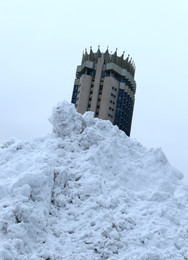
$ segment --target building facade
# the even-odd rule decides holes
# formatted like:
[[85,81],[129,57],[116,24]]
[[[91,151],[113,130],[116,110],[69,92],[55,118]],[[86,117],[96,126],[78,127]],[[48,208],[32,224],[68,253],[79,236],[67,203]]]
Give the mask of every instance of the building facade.
[[136,83],[134,79],[135,71],[135,66],[132,60],[128,57],[124,60],[124,52],[119,58],[117,55],[117,50],[111,55],[107,49],[105,53],[101,53],[100,48],[95,54],[90,47],[90,53],[84,52],[82,59],[81,65],[77,66],[76,75],[72,97],[72,103],[74,103],[78,112],[82,114],[87,111],[92,111],[96,117],[106,120],[110,120],[113,124],[118,126],[122,130],[130,137],[132,119],[135,99]]

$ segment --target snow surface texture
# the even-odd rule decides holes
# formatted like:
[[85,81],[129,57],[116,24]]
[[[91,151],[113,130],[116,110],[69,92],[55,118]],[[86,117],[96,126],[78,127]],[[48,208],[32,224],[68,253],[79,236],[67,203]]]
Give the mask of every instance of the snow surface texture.
[[179,180],[184,176],[169,164],[163,152],[159,149],[148,150],[137,142],[129,138],[115,126],[109,122],[93,118],[92,112],[87,112],[82,116],[76,112],[73,105],[63,102],[54,108],[50,121],[53,126],[53,134],[23,142],[13,138],[1,145],[0,156],[0,260],[63,260],[96,260],[100,259],[121,260],[183,260],[188,259],[188,187]]

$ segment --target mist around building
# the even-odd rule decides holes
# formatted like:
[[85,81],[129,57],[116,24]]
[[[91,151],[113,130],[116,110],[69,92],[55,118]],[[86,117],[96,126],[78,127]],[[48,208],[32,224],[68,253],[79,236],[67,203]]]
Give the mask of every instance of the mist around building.
[[1,144],[0,153],[0,255],[0,259],[5,260],[59,260],[63,259],[70,260],[124,259],[139,260],[183,260],[188,259],[187,245],[188,241],[188,187],[181,182],[183,176],[179,171],[171,166],[161,149],[147,149],[138,142],[130,138],[122,131],[108,120],[102,120],[94,117],[94,113],[88,111],[82,115],[76,112],[74,105],[66,102],[61,102],[53,110],[50,119],[52,126],[52,133],[45,136],[24,141],[12,138]]

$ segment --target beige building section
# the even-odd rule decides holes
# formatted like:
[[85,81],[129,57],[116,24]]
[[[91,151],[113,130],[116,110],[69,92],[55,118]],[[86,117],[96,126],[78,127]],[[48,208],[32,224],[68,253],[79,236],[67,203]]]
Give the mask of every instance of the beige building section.
[[104,62],[104,60],[101,56],[101,58],[99,58],[97,63],[96,66],[96,73],[95,77],[94,88],[92,98],[91,106],[90,111],[93,111],[95,114],[97,107],[99,92],[100,84],[101,80],[101,76]]
[[90,93],[90,89],[92,78],[91,76],[87,75],[82,75],[82,78],[81,76],[78,90],[76,105],[77,111],[82,114],[84,114],[88,109],[88,102]]
[[104,81],[102,94],[100,107],[99,118],[107,120],[110,120],[113,124],[114,120],[115,112],[117,96],[119,87],[119,83],[115,78],[109,77],[105,77]]

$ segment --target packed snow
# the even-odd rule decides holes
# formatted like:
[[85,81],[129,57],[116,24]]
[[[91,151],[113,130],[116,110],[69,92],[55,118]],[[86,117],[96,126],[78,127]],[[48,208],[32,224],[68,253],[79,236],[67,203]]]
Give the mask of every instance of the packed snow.
[[1,145],[0,154],[0,260],[97,260],[102,259],[119,260],[188,260],[188,187],[182,183],[182,174],[170,165],[161,149],[146,149],[138,142],[128,137],[115,126],[108,121],[93,118],[93,113],[87,111],[83,116],[77,113],[73,105],[64,101],[54,108],[50,120],[53,127],[53,133],[41,138],[36,138],[26,141],[20,141],[13,137]]

